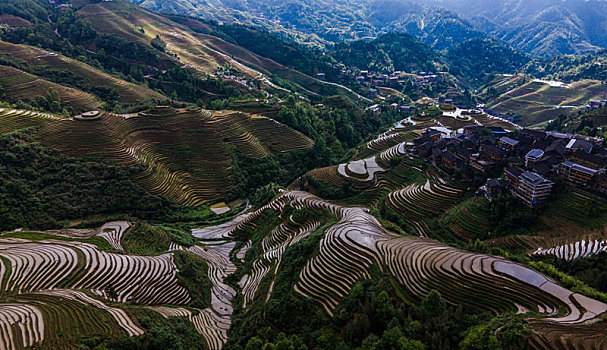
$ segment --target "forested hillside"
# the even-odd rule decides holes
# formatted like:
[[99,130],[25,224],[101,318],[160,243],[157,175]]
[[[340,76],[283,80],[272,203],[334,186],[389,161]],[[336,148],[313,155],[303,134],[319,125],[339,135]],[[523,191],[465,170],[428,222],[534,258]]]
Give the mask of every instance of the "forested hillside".
[[402,2],[390,0],[345,2],[333,1],[326,2],[318,1],[307,2],[291,1],[286,3],[261,1],[236,2],[196,0],[131,0],[143,6],[160,12],[192,15],[207,19],[258,25],[281,33],[286,37],[314,43],[335,42],[375,37],[383,33],[395,30],[405,32],[418,37],[424,42],[438,49],[444,49],[470,39],[491,36],[504,41],[524,52],[543,57],[588,52],[607,46],[607,37],[602,29],[607,20],[605,3],[599,0],[588,1],[580,0],[571,0],[559,2],[548,0],[523,1],[519,0],[502,1],[416,0]]

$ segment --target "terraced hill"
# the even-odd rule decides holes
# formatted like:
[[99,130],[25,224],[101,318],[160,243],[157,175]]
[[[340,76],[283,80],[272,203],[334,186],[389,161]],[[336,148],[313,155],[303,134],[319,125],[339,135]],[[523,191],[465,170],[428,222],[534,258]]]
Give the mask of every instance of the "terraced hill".
[[116,163],[141,166],[143,170],[136,180],[152,193],[164,195],[178,203],[186,205],[199,205],[208,201],[223,198],[234,184],[231,176],[232,152],[238,152],[250,158],[262,158],[271,153],[275,154],[310,148],[313,144],[310,139],[288,127],[273,120],[260,116],[227,111],[213,113],[199,110],[177,110],[167,107],[132,116],[123,116],[104,112],[98,119],[83,121],[71,119],[54,121],[43,126],[40,130],[42,142],[46,145],[70,156],[102,158]]
[[0,108],[0,134],[11,132],[15,130],[31,127],[42,127],[54,121],[62,120],[64,118],[48,113],[20,110],[9,108]]
[[[0,344],[3,349],[17,349],[33,347],[54,348],[74,348],[81,337],[89,337],[95,334],[109,338],[132,337],[143,335],[147,330],[141,317],[156,318],[184,317],[200,335],[202,343],[209,349],[220,349],[226,338],[226,331],[230,324],[231,305],[230,288],[220,281],[232,271],[227,255],[234,245],[182,247],[174,244],[165,247],[166,253],[156,256],[139,256],[102,252],[90,237],[102,237],[117,249],[130,223],[114,221],[94,230],[72,229],[34,233],[26,232],[14,232],[0,238],[0,272],[3,277],[0,283]],[[208,276],[213,284],[212,299],[207,308],[197,309],[189,304],[196,298],[182,284],[180,274],[183,265],[168,250],[177,250],[199,257],[209,264]],[[31,239],[9,237],[33,237]]]
[[[294,70],[212,35],[199,33],[184,25],[176,23],[161,15],[153,13],[138,6],[124,1],[114,1],[89,4],[78,10],[78,15],[82,18],[90,21],[99,32],[116,36],[147,45],[151,45],[151,40],[158,35],[167,45],[167,51],[176,54],[182,64],[193,67],[207,73],[212,73],[219,67],[230,65],[246,76],[260,80],[273,89],[278,90],[282,89],[270,82],[267,76],[274,75],[291,82],[302,92],[311,95],[319,94],[330,95],[341,93],[357,99],[360,97],[348,89],[333,84],[329,84]],[[186,22],[194,28],[205,27],[204,23],[194,20]]]
[[486,106],[491,109],[504,114],[517,114],[522,118],[520,124],[525,125],[531,125],[547,121],[562,114],[569,115],[583,108],[592,99],[601,99],[607,92],[607,88],[599,81],[583,80],[568,84],[553,82],[546,82],[527,79],[515,74],[515,76],[497,76],[492,82],[488,84],[486,92],[491,91],[491,96]]
[[[29,65],[39,68],[46,67],[50,67],[57,70],[69,72],[73,74],[92,85],[107,87],[111,88],[118,92],[122,101],[126,103],[131,103],[149,99],[163,100],[164,96],[143,86],[131,83],[118,79],[100,71],[84,63],[64,56],[59,54],[49,52],[38,48],[25,45],[17,45],[0,41],[0,53],[26,61]],[[10,84],[4,88],[11,88]]]
[[20,101],[30,101],[40,97],[44,97],[50,89],[56,90],[59,94],[61,102],[72,108],[77,113],[88,111],[99,108],[102,103],[97,98],[85,92],[54,83],[37,76],[33,75],[12,67],[0,65],[0,84],[4,89],[4,99],[12,103]]
[[386,230],[376,219],[361,208],[339,206],[322,200],[305,192],[292,191],[283,193],[273,202],[253,213],[241,216],[238,220],[218,226],[200,230],[195,233],[198,237],[228,239],[252,237],[239,251],[239,256],[254,250],[259,257],[248,267],[240,286],[245,308],[254,297],[270,299],[273,284],[261,281],[272,281],[270,267],[279,268],[281,255],[286,247],[315,231],[320,225],[313,220],[298,223],[290,216],[274,221],[273,229],[261,239],[257,235],[249,236],[264,219],[273,212],[281,212],[289,207],[310,212],[309,217],[323,218],[327,216],[326,212],[335,217],[337,221],[329,221],[320,240],[318,255],[308,259],[294,286],[295,292],[318,301],[330,315],[357,280],[370,278],[369,269],[371,265],[378,264],[397,281],[411,298],[418,299],[426,295],[433,289],[440,291],[449,302],[469,304],[498,313],[508,312],[529,313],[536,316],[532,329],[546,329],[550,323],[556,325],[565,333],[583,325],[596,324],[588,327],[597,338],[601,328],[598,315],[607,311],[607,305],[578,294],[568,291],[542,275],[525,267],[501,258],[458,250],[427,238],[395,235]]

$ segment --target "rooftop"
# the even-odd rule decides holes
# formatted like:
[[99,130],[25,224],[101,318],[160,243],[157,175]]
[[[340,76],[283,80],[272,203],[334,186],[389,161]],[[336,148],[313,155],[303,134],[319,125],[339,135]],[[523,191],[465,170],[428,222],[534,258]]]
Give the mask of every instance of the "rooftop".
[[511,138],[505,136],[500,138],[500,141],[508,144],[512,146],[515,146],[520,143],[519,142],[518,140],[515,140]]
[[546,184],[552,182],[544,178],[540,175],[536,173],[527,171],[526,171],[521,174],[519,178],[524,181],[532,185],[537,186],[546,183]]
[[533,149],[527,153],[525,157],[528,158],[539,159],[544,155],[544,151],[540,149]]
[[562,162],[562,166],[573,169],[580,172],[590,175],[594,175],[598,173],[599,171],[579,164],[574,162],[568,161]]

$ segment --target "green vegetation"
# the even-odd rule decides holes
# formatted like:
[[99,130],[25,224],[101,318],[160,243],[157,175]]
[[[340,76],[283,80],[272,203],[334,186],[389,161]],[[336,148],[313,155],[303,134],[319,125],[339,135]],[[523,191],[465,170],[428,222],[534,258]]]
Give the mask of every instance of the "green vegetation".
[[527,264],[536,270],[541,272],[558,281],[560,285],[572,291],[600,301],[607,302],[607,294],[596,290],[594,288],[590,287],[581,281],[563,272],[559,271],[556,267],[541,261],[537,262],[531,261]]
[[489,211],[488,215],[489,223],[488,234],[490,238],[501,237],[505,235],[522,234],[527,234],[535,231],[537,220],[537,214],[533,213],[530,208],[523,204],[521,200],[510,195],[501,195],[488,204]]
[[422,43],[414,37],[406,34],[390,33],[381,36],[375,40],[371,41],[356,41],[348,44],[342,43],[336,44],[333,49],[335,58],[349,67],[353,66],[362,69],[367,69],[380,72],[389,73],[393,72],[397,70],[412,73],[423,72],[435,72],[440,70],[442,61],[439,55],[433,49]]
[[196,330],[194,326],[187,318],[181,317],[176,317],[168,318],[160,317],[152,311],[143,312],[138,310],[138,314],[141,314],[139,321],[142,327],[146,329],[145,335],[138,337],[122,337],[115,339],[108,339],[96,338],[83,342],[88,348],[100,347],[113,350],[130,349],[197,349],[201,350],[205,349],[205,344],[204,340]]
[[605,128],[607,125],[607,108],[600,108],[600,109],[589,111],[583,111],[567,116],[561,115],[546,124],[546,129],[549,131],[555,131],[567,133],[572,133],[597,137],[605,137]]
[[492,39],[474,39],[463,42],[453,47],[449,48],[445,56],[451,63],[452,68],[451,73],[475,85],[485,80],[486,76],[498,73],[513,73],[526,64],[530,59],[528,56],[515,50],[502,42]]
[[173,253],[174,261],[179,271],[178,276],[179,283],[188,290],[192,299],[191,306],[202,309],[211,306],[211,289],[212,285],[209,279],[207,263],[201,258],[189,252],[181,251],[177,251]]
[[134,169],[114,166],[61,156],[37,143],[33,130],[28,130],[0,136],[0,221],[0,230],[9,230],[21,227],[28,227],[40,229],[54,228],[63,226],[67,220],[80,218],[93,214],[110,214],[118,212],[126,213],[143,218],[164,218],[171,205],[167,200],[160,197],[152,196],[130,180]]
[[601,253],[582,259],[576,259],[569,261],[554,258],[550,263],[560,271],[569,275],[580,281],[586,285],[597,290],[598,292],[607,293],[607,274],[604,270],[604,267],[607,262],[607,252],[599,252]]
[[122,240],[122,246],[128,254],[147,255],[154,255],[166,252],[168,249],[170,242],[169,235],[161,229],[145,223],[136,223],[134,226],[128,229]]

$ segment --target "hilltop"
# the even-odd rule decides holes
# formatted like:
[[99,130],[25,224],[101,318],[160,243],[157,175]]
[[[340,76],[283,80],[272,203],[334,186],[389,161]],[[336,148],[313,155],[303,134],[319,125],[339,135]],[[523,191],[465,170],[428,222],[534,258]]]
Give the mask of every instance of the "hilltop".
[[[589,52],[606,47],[607,37],[595,28],[602,28],[605,22],[605,3],[601,1],[570,0],[560,2],[548,1],[463,1],[439,0],[395,1],[390,0],[342,2],[331,1],[293,2],[284,3],[280,2],[255,1],[241,2],[190,0],[132,0],[145,7],[163,13],[191,15],[223,22],[233,22],[261,26],[280,33],[286,37],[313,43],[335,42],[374,38],[385,32],[397,30],[416,36],[436,49],[444,49],[470,39],[490,36],[504,41],[524,52],[543,57]],[[293,12],[298,12],[299,16],[292,16]]]

